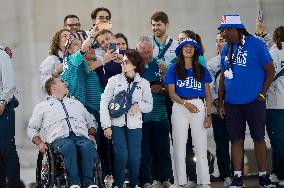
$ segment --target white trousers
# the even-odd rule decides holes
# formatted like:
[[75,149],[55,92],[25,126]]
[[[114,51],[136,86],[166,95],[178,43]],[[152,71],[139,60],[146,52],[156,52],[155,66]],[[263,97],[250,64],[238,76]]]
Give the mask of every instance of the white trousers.
[[172,124],[172,128],[173,146],[172,151],[174,182],[174,183],[179,185],[183,185],[187,184],[186,164],[185,160],[186,156],[186,145],[188,138],[188,130],[190,125],[191,131],[192,143],[193,143],[196,160],[197,184],[210,184],[210,179],[208,163],[207,156],[207,131],[204,126],[205,122],[205,107],[203,101],[199,99],[191,99],[193,100],[188,100],[188,102],[195,105],[199,110],[199,113],[192,113],[187,110],[183,105],[174,102],[172,109],[172,115],[171,120]]

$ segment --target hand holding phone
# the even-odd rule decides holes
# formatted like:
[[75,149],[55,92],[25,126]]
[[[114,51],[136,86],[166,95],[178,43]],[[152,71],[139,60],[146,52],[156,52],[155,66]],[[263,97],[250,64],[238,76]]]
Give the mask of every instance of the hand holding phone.
[[258,20],[261,22],[263,22],[263,13],[260,9],[258,12]]

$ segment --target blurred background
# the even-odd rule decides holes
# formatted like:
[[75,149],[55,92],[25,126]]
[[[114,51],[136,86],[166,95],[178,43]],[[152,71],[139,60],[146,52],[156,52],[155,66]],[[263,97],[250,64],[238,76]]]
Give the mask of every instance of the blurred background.
[[[92,10],[98,7],[105,7],[111,10],[112,15],[113,33],[122,32],[127,36],[131,48],[134,48],[136,41],[140,35],[151,35],[150,17],[156,11],[164,11],[168,14],[170,22],[169,35],[176,39],[178,34],[185,29],[190,29],[200,34],[206,49],[205,58],[209,59],[215,56],[215,38],[217,31],[217,27],[223,14],[230,13],[237,13],[241,15],[241,19],[247,29],[251,34],[255,33],[255,21],[257,17],[258,10],[263,10],[264,20],[268,32],[272,33],[275,28],[284,24],[284,0],[176,0],[118,0],[106,0],[102,1],[94,0],[17,0],[0,0],[0,45],[6,45],[12,47],[14,54],[13,60],[17,78],[17,97],[20,101],[20,105],[16,110],[16,137],[17,147],[20,157],[22,178],[26,184],[35,180],[35,168],[37,153],[37,149],[26,136],[26,127],[34,106],[40,101],[40,90],[38,69],[40,64],[48,54],[51,38],[55,33],[63,27],[63,20],[66,15],[70,14],[74,14],[79,17],[83,29],[87,30],[90,29],[92,24],[90,15]],[[212,130],[208,130],[208,139],[210,150],[214,151],[214,142],[212,134]],[[254,147],[248,137],[245,146],[249,151]]]

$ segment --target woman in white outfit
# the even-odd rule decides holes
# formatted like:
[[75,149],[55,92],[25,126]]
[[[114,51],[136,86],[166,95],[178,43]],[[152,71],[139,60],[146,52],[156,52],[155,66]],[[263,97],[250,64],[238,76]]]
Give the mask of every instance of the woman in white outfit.
[[51,42],[49,56],[44,59],[39,68],[40,78],[40,82],[42,90],[43,97],[47,97],[47,94],[45,90],[45,84],[47,80],[53,76],[57,76],[62,72],[63,68],[63,63],[62,65],[63,59],[63,53],[65,48],[65,44],[69,37],[71,33],[69,30],[65,29],[61,29],[60,31],[56,32],[56,33],[53,37]]
[[168,86],[169,94],[174,102],[172,109],[172,128],[173,146],[174,178],[174,182],[176,185],[183,186],[187,184],[186,166],[185,162],[186,152],[186,144],[188,137],[188,130],[190,125],[195,155],[197,160],[196,165],[197,181],[198,187],[209,187],[210,179],[207,156],[207,130],[205,130],[211,126],[211,97],[209,84],[212,80],[206,67],[205,67],[198,62],[198,57],[202,55],[202,51],[200,45],[194,40],[187,38],[180,43],[175,52],[178,58],[175,64],[171,66],[166,75],[165,82]]
[[[143,61],[139,53],[136,50],[130,49],[126,50],[121,64],[122,68],[122,73],[114,76],[109,79],[104,92],[101,97],[100,110],[100,117],[102,129],[104,130],[104,134],[108,139],[112,139],[114,153],[115,157],[114,172],[115,178],[113,187],[122,188],[125,180],[125,176],[124,174],[126,166],[129,168],[129,187],[134,188],[138,186],[140,162],[141,158],[142,122],[142,113],[148,113],[152,111],[153,105],[153,100],[150,85],[148,81],[140,76],[139,72],[143,71],[144,67]],[[129,111],[119,117],[115,118],[110,117],[108,107],[111,100],[123,90],[129,92],[132,90],[133,84],[137,84],[132,94],[132,105]]]

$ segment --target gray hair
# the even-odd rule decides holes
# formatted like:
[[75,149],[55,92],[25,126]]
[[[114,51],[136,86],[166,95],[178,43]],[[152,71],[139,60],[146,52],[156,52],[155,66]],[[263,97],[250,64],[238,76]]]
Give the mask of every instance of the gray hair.
[[150,37],[146,36],[140,36],[137,42],[136,47],[138,49],[140,45],[144,43],[148,43],[152,45],[152,41]]

